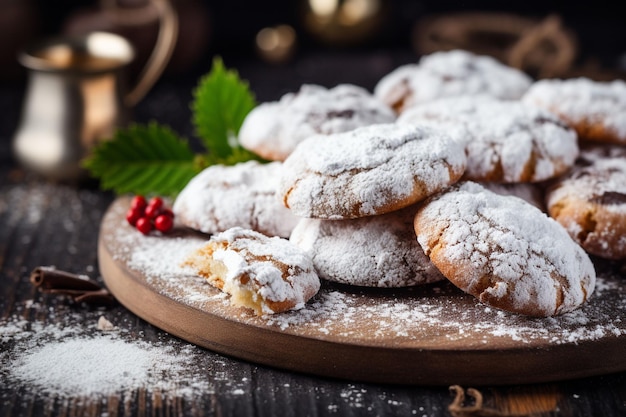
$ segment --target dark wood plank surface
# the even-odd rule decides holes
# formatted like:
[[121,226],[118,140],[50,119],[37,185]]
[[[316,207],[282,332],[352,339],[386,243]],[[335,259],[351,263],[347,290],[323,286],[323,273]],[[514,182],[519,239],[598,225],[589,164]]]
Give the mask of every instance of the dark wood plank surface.
[[[494,415],[573,416],[626,416],[626,374],[621,373],[570,381],[532,385],[496,386],[477,386],[484,399],[484,407],[498,411],[490,414],[473,411],[452,414],[449,408],[455,397],[447,386],[380,385],[316,377],[253,364],[192,346],[196,360],[187,371],[207,383],[206,390],[184,397],[139,389],[92,397],[88,400],[47,395],[26,384],[18,384],[10,378],[8,368],[20,342],[16,338],[4,337],[0,334],[0,416],[146,416],[203,415],[218,416],[335,416],[391,415],[406,416]],[[73,185],[53,184],[34,177],[15,166],[10,154],[11,136],[16,125],[23,89],[13,86],[0,90],[0,324],[18,320],[34,327],[38,323],[63,327],[81,327],[96,334],[95,324],[102,314],[122,331],[128,341],[164,345],[179,350],[187,348],[189,344],[150,325],[119,305],[97,308],[74,303],[65,298],[38,292],[29,281],[30,270],[41,265],[53,265],[62,270],[87,275],[101,283],[97,257],[97,238],[101,219],[115,196],[98,190],[93,184]],[[354,82],[370,88],[376,78],[407,57],[393,58],[382,55],[361,57],[314,57],[303,60],[292,67],[276,68],[239,65],[241,76],[249,79],[259,101],[274,99],[303,82],[317,82],[328,85],[338,82]],[[191,136],[192,130],[188,122],[188,103],[194,80],[181,82],[162,82],[136,110],[136,119],[140,121],[155,119],[169,124],[182,133]]]

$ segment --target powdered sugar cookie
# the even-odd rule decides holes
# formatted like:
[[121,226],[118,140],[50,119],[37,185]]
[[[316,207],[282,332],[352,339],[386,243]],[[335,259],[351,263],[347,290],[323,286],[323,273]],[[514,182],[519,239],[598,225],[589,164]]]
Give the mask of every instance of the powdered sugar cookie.
[[440,130],[412,125],[380,124],[356,129],[349,132],[311,137],[302,142],[284,163],[278,192],[285,204],[296,216],[329,219],[347,219],[382,214],[408,206],[456,182],[465,169],[466,158],[463,147]]
[[566,228],[572,238],[588,252],[599,257],[610,259],[626,259],[626,150],[621,148],[596,148],[583,151],[575,168],[548,189],[546,197],[548,213]]
[[556,79],[548,79],[535,82],[523,96],[523,101],[552,111],[575,129],[581,139],[609,143],[626,144],[626,92],[626,82],[619,80],[608,82],[601,82],[582,77],[564,80]]
[[447,191],[439,194],[422,205],[415,218],[415,226],[418,240],[425,252],[442,273],[456,286],[487,304],[508,311],[533,316],[549,316],[561,314],[578,308],[591,296],[595,285],[595,272],[593,264],[584,250],[571,239],[563,227],[536,208],[520,199],[496,194],[475,183],[465,182],[453,186]]
[[255,161],[250,161],[231,166],[215,165],[207,168],[191,180],[176,198],[173,207],[178,223],[205,233],[217,233],[237,226],[252,229],[270,236],[288,237],[298,220],[293,214],[282,205],[276,194],[276,188],[280,174],[281,162],[262,164]]
[[395,121],[395,114],[389,107],[372,96],[366,89],[350,84],[342,84],[330,89],[321,86],[308,84],[302,86],[298,92],[284,95],[279,101],[260,104],[248,114],[239,132],[239,141],[242,146],[269,160],[284,160],[302,140],[312,135],[345,132],[359,127],[377,123],[387,123]]
[[201,276],[205,277],[209,283],[231,295],[231,304],[252,309],[258,315],[272,314],[304,307],[305,303],[319,291],[320,282],[309,257],[287,240],[277,237],[268,237],[255,231],[239,228],[233,228],[214,236],[202,247],[191,254],[185,261],[183,266],[191,267]]
[[464,179],[482,182],[500,182],[507,183],[543,181],[558,176],[572,167],[579,152],[576,133],[557,117],[546,110],[516,101],[507,101],[481,95],[441,99],[408,109],[398,119],[397,123],[422,123],[426,120],[432,123],[441,123],[452,136],[465,145],[468,159]]
[[412,206],[379,216],[372,216],[358,219],[336,220],[302,219],[294,229],[290,240],[306,252],[312,259],[319,276],[328,280],[344,284],[372,287],[403,287],[439,281],[444,278],[426,256],[417,242],[413,228],[413,221],[417,208]]
[[532,83],[532,79],[520,70],[507,66],[488,56],[478,55],[462,50],[452,50],[433,53],[422,57],[417,64],[408,64],[400,67],[380,79],[374,90],[374,95],[400,113],[411,106],[444,97],[479,94],[484,94],[503,99],[517,99],[521,97]]

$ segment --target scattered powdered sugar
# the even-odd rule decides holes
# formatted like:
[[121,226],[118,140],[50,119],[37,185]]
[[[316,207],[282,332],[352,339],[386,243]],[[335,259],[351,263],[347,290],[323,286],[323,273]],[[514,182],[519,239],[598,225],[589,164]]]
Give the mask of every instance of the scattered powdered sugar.
[[48,324],[37,321],[32,322],[14,317],[0,322],[0,362],[4,371],[0,371],[0,378],[7,385],[27,386],[38,393],[55,398],[72,398],[77,400],[92,401],[114,394],[141,389],[151,392],[162,392],[167,398],[187,397],[212,391],[211,384],[195,366],[201,351],[194,346],[176,342],[170,343],[133,340],[127,332],[116,328],[94,334],[91,326],[76,324]]
[[99,394],[107,395],[119,391],[150,385],[152,389],[167,389],[171,372],[180,373],[183,367],[179,356],[170,351],[136,343],[130,343],[108,337],[100,337],[93,339],[74,339],[49,343],[24,355],[12,364],[11,371],[15,377],[30,385],[38,385],[41,390],[57,395],[88,396]]

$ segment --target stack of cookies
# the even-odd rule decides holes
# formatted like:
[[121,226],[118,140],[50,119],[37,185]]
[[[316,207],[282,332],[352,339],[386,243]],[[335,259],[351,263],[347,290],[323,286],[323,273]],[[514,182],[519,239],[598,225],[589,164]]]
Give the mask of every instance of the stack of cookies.
[[[446,279],[489,306],[529,316],[552,316],[575,310],[590,298],[595,286],[595,270],[588,254],[611,259],[626,258],[626,152],[619,146],[626,143],[626,121],[618,116],[626,112],[626,83],[601,83],[585,79],[537,81],[490,58],[458,50],[424,56],[419,63],[400,67],[381,79],[372,94],[357,86],[345,84],[329,89],[309,84],[275,102],[260,105],[249,114],[240,132],[240,144],[274,162],[269,164],[247,163],[231,167],[212,167],[210,176],[201,174],[178,196],[173,209],[184,225],[213,235],[206,248],[190,256],[188,264],[211,282],[222,282],[222,288],[245,288],[247,305],[262,315],[302,307],[319,287],[319,278],[347,285],[375,287],[402,287],[425,284]],[[275,262],[283,256],[267,247],[246,261],[234,237],[245,231],[283,237],[298,261],[288,265]],[[281,264],[280,285],[302,290],[289,292],[290,302],[273,299],[262,308],[254,307],[277,282],[249,274],[252,262]]]

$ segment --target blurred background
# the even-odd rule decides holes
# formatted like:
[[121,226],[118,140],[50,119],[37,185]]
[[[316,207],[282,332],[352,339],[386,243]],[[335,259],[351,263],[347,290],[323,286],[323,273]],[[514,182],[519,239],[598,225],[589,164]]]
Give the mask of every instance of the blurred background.
[[[303,54],[323,52],[351,53],[356,51],[403,50],[420,54],[425,44],[419,38],[434,18],[472,13],[513,15],[521,21],[499,20],[511,30],[523,27],[522,19],[539,22],[550,15],[559,15],[562,27],[576,37],[577,63],[595,62],[605,67],[615,68],[624,65],[626,49],[626,26],[619,2],[580,2],[528,0],[519,1],[391,0],[170,0],[179,13],[180,25],[179,41],[165,76],[178,76],[197,73],[205,69],[215,53],[223,56],[225,60],[256,59],[263,62],[283,65]],[[66,33],[78,33],[96,29],[112,31],[128,37],[137,49],[139,58],[145,58],[151,49],[157,33],[157,17],[150,11],[149,0],[0,0],[0,81],[14,81],[25,74],[15,60],[16,52],[29,42],[44,36]],[[479,28],[493,36],[499,19],[492,16],[491,25],[475,23],[473,36],[480,38]],[[514,36],[503,27],[492,41],[503,47]],[[284,51],[262,51],[260,43],[265,42],[267,48],[281,49],[276,43],[288,42]],[[276,31],[282,39],[272,40],[272,30]],[[121,16],[120,9],[128,10],[127,16]]]
[[[528,0],[495,1],[413,0],[169,0],[179,16],[178,40],[170,60],[158,83],[134,109],[133,119],[140,122],[157,119],[188,137],[193,135],[188,116],[192,90],[201,75],[209,72],[213,57],[220,55],[227,67],[236,69],[249,83],[259,102],[273,100],[307,82],[332,86],[344,81],[372,89],[381,77],[400,65],[417,61],[420,55],[443,49],[462,48],[493,56],[538,78],[584,75],[597,79],[622,78],[626,65],[626,26],[619,2],[583,2]],[[96,30],[114,32],[127,38],[136,49],[136,58],[128,71],[131,81],[137,78],[155,44],[159,28],[158,14],[150,0],[0,0],[0,163],[10,160],[10,142],[18,122],[28,74],[16,59],[18,52],[33,42],[53,36],[86,33]]]

